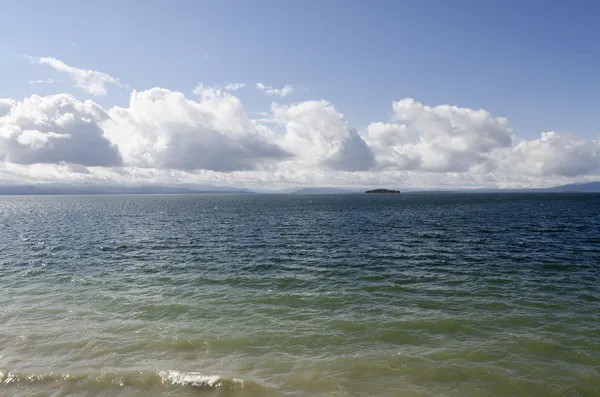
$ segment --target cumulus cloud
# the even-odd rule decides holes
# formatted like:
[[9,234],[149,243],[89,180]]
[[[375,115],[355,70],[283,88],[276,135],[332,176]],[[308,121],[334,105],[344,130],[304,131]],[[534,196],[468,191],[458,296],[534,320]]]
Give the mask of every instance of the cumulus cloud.
[[412,99],[405,99],[393,103],[395,123],[373,123],[367,128],[366,141],[373,149],[381,166],[396,168],[400,170],[410,170],[417,169],[428,172],[467,172],[471,167],[485,165],[492,166],[488,154],[498,149],[512,147],[514,135],[505,118],[494,117],[487,111],[443,105],[433,107],[424,105]]
[[121,158],[117,149],[105,137],[101,124],[108,116],[103,109],[91,101],[81,102],[69,95],[60,94],[42,97],[35,95],[20,102],[12,101],[0,102],[10,106],[0,118],[0,157],[9,163],[24,164],[50,164],[67,163],[88,166],[121,166]]
[[47,65],[59,72],[68,75],[76,84],[80,88],[96,96],[102,96],[107,95],[107,86],[110,85],[122,86],[122,85],[119,79],[98,71],[78,68],[65,64],[64,62],[52,57],[44,57],[40,58],[31,58],[36,62],[45,65]]
[[543,132],[538,139],[521,141],[516,146],[506,153],[501,153],[505,157],[498,160],[502,169],[512,173],[543,177],[551,177],[555,176],[574,177],[591,174],[600,174],[600,138],[587,140],[574,135],[554,132]]
[[0,98],[0,117],[2,117],[9,113],[14,106],[16,105],[17,101],[10,99],[4,99]]
[[292,155],[276,144],[270,130],[246,117],[241,103],[235,96],[210,88],[199,86],[194,92],[200,96],[198,100],[187,99],[182,93],[158,88],[145,91],[132,93],[128,107],[115,107],[109,110],[109,117],[103,124],[111,141],[117,144],[127,165],[140,167],[177,169],[182,170],[210,170],[224,172],[256,169],[270,162],[288,158]]
[[286,85],[283,87],[279,89],[266,85],[262,83],[256,83],[256,88],[268,95],[270,96],[274,96],[285,97],[293,93],[294,89],[293,85]]
[[374,122],[369,125],[365,135],[365,139],[369,146],[376,155],[377,161],[380,167],[384,169],[413,170],[420,168],[422,164],[422,159],[418,149],[420,140],[418,132],[414,129],[410,129],[405,125],[392,123]]
[[342,115],[337,112],[333,105],[325,101],[307,101],[288,106],[274,104],[272,108],[273,120],[284,127],[285,133],[281,141],[282,146],[297,156],[300,162],[306,165],[319,165],[342,171],[361,171],[370,169],[374,164],[374,156],[367,144],[357,132],[349,128]]

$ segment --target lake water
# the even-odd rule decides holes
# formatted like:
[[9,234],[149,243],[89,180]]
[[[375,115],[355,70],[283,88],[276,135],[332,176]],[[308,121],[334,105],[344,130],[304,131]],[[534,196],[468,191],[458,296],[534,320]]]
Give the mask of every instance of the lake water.
[[0,395],[20,397],[97,396],[332,396],[528,396],[600,397],[600,194],[450,194],[430,195],[406,194],[398,195],[284,195],[0,197]]

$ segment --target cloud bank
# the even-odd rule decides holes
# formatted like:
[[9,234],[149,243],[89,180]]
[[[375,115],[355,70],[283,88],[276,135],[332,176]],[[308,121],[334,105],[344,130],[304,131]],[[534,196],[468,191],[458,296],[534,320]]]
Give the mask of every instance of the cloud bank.
[[[0,179],[4,181],[109,181],[119,183],[209,183],[279,188],[294,185],[386,185],[417,188],[487,186],[511,187],[546,186],[559,183],[600,179],[600,139],[585,139],[576,135],[558,132],[542,132],[537,139],[519,140],[506,118],[496,116],[482,109],[463,108],[451,105],[425,104],[409,97],[391,103],[392,117],[387,120],[376,120],[359,130],[352,128],[334,105],[326,100],[311,100],[289,103],[272,103],[259,120],[249,117],[242,102],[233,93],[246,85],[231,83],[222,88],[197,86],[193,96],[163,88],[131,92],[127,105],[104,108],[90,99],[82,100],[68,94],[0,99]],[[75,68],[53,58],[39,58],[38,61],[70,76],[75,85],[94,95],[106,95],[108,85],[122,85],[119,80],[101,72]],[[258,83],[256,87],[269,95],[284,97],[294,91],[291,85],[278,89]]]

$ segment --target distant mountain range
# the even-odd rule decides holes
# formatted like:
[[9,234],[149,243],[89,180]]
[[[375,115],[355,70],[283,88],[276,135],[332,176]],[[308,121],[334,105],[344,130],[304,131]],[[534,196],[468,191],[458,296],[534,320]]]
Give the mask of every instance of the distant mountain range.
[[564,192],[582,193],[589,192],[600,192],[600,182],[587,182],[589,183],[569,184],[546,188],[517,188],[495,189],[469,189],[459,190],[457,191],[466,193],[470,192],[495,193],[548,193],[553,192],[557,193]]
[[91,184],[74,185],[62,184],[38,184],[34,185],[8,185],[0,186],[0,195],[64,195],[83,194],[87,195],[92,194],[255,194],[250,190],[225,187],[209,186],[194,187],[174,186],[147,185],[133,186],[126,186]]
[[[64,195],[83,194],[87,195],[96,194],[258,194],[250,189],[207,185],[184,185],[174,186],[152,185],[126,186],[86,183],[78,185],[62,184],[7,185],[0,185],[0,195]],[[534,188],[530,189],[468,189],[417,191],[400,190],[404,193],[520,193],[567,192],[600,192],[600,181],[587,183],[563,185],[549,188],[538,189]],[[291,192],[291,194],[341,194],[364,193],[364,188],[314,187],[307,187]]]
[[337,194],[358,193],[362,193],[365,189],[351,188],[347,188],[325,187],[307,187],[291,192],[294,194]]
[[[446,189],[424,190],[405,190],[399,189],[404,193],[490,193],[521,193],[564,192],[600,192],[600,181],[594,182],[562,185],[549,188],[485,188],[463,189]],[[297,190],[292,193],[297,194],[336,194],[361,193],[365,190],[363,189],[325,187],[311,187]]]
[[570,184],[558,186],[551,188],[546,190],[558,192],[600,192],[600,181],[593,182],[578,184]]

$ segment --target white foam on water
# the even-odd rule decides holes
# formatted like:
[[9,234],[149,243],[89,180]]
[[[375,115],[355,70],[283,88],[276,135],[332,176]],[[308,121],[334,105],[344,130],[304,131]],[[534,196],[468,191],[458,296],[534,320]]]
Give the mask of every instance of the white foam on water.
[[87,374],[76,374],[49,372],[18,373],[0,370],[0,388],[11,385],[17,385],[25,383],[31,384],[41,382],[52,382],[70,380],[84,384],[95,383],[125,385],[133,385],[141,387],[158,382],[167,386],[177,386],[203,388],[223,388],[227,389],[234,388],[244,388],[246,385],[242,379],[226,377],[217,375],[208,375],[198,372],[187,372],[170,370],[154,372],[128,372],[102,373],[101,375]]
[[15,373],[7,371],[0,370],[0,385],[19,384],[25,382],[33,383],[34,382],[41,382],[50,380],[65,380],[69,379],[74,376],[70,374],[64,374],[51,372],[43,373],[45,372],[37,373]]
[[0,371],[0,385],[7,385],[17,380],[16,376],[10,372]]
[[[217,375],[207,375],[197,372],[183,372],[171,370],[166,371],[159,371],[159,375],[163,383],[181,386],[205,387],[214,388],[223,386],[224,378]],[[229,380],[234,383],[243,384],[243,381],[239,379],[234,378]]]

